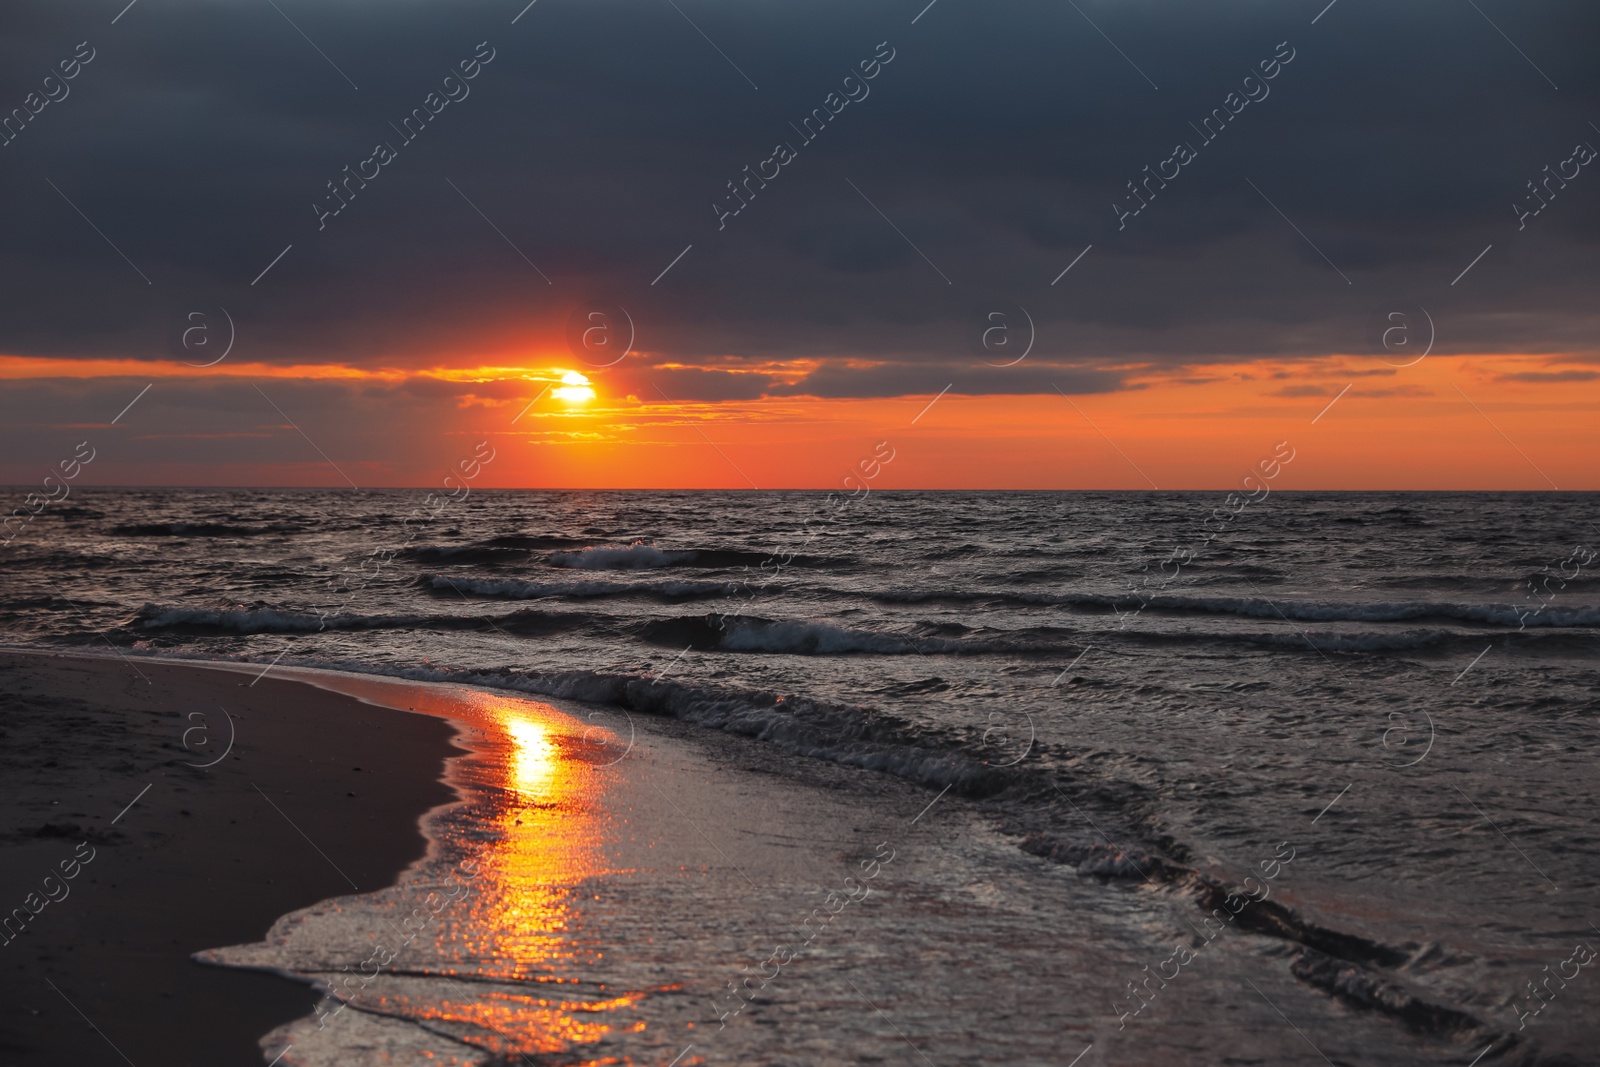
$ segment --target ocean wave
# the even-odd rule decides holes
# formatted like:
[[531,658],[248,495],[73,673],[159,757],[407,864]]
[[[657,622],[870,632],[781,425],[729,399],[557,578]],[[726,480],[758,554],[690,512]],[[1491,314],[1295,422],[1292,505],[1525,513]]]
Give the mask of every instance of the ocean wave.
[[663,551],[651,545],[637,543],[624,548],[592,547],[570,552],[553,553],[548,559],[550,565],[563,568],[609,570],[662,568],[688,563],[698,555],[692,551]]
[[[524,608],[500,614],[473,612],[316,613],[275,607],[191,608],[146,603],[128,623],[130,630],[200,637],[276,633],[292,635],[339,631],[386,631],[493,632],[526,638],[583,629],[606,641],[637,639],[661,647],[740,655],[837,656],[1006,656],[1029,659],[1066,655],[1087,641],[1103,644],[1109,640],[1153,647],[1191,648],[1197,646],[1267,649],[1321,654],[1444,651],[1482,646],[1484,631],[1435,627],[1379,629],[1162,627],[1156,619],[1107,632],[1043,626],[1006,630],[968,627],[956,622],[924,622],[896,630],[853,627],[816,619],[779,619],[717,613],[655,617],[582,610],[552,611]],[[436,597],[448,600],[457,587],[472,597],[513,600],[573,598],[579,603],[599,598],[641,594],[670,602],[718,595],[713,583],[647,583],[632,588],[622,583],[536,583],[430,576],[427,584]],[[1516,634],[1514,644],[1523,650],[1554,654],[1586,650],[1593,640],[1585,631],[1549,626]],[[13,605],[21,612],[37,605]]]
[[1229,643],[1242,643],[1290,651],[1324,652],[1351,652],[1414,651],[1465,642],[1476,645],[1484,639],[1479,635],[1470,636],[1454,631],[1432,629],[1382,633],[1328,631],[1285,633],[1240,633],[1223,636],[1210,634],[1190,635],[1201,640],[1221,639]]
[[[1482,650],[1488,638],[1496,638],[1494,648],[1510,655],[1553,656],[1587,655],[1593,652],[1594,636],[1583,630],[1556,628],[1495,633],[1478,630],[1425,629],[1367,630],[1289,629],[1277,631],[1247,630],[1218,631],[1214,630],[1166,631],[1128,627],[1115,635],[1116,640],[1153,647],[1169,647],[1182,654],[1185,647],[1208,646],[1217,649],[1253,648],[1311,655],[1337,653],[1475,653]],[[1100,637],[1086,636],[1089,642],[1109,641],[1111,633]]]
[[9,616],[15,615],[34,609],[49,609],[58,610],[68,603],[57,596],[45,595],[33,597],[23,597],[9,600],[0,605],[0,611]]
[[925,636],[900,632],[859,629],[813,620],[773,620],[757,616],[705,615],[653,620],[639,629],[641,639],[668,646],[687,645],[698,650],[803,655],[872,654],[884,655],[943,654],[1022,654],[1058,651],[1066,644],[1019,635],[999,637],[965,637]]
[[918,639],[895,633],[855,629],[817,621],[779,621],[756,618],[738,618],[721,631],[720,648],[729,651],[825,655],[847,653],[870,653],[896,655],[932,652],[950,653],[965,650],[978,650],[979,646],[945,638]]
[[533,582],[515,579],[479,579],[429,574],[421,576],[418,583],[436,592],[500,599],[591,598],[642,596],[665,600],[705,599],[733,596],[740,587],[732,583],[687,580],[631,583],[600,580],[561,583],[549,582]]
[[[969,631],[975,636],[942,636],[852,628],[814,620],[782,620],[719,614],[654,618],[640,622],[628,617],[582,611],[562,613],[524,609],[500,615],[439,613],[327,614],[270,607],[198,608],[144,604],[131,623],[141,631],[167,631],[192,635],[279,633],[290,634],[360,630],[496,630],[528,636],[585,627],[616,637],[625,628],[651,644],[711,651],[821,656],[851,654],[903,655],[922,654],[1017,654],[1060,652],[1069,642],[1066,638],[1051,640],[1056,631],[1035,630],[995,637],[991,631]],[[514,599],[545,595],[567,586],[472,579],[478,595],[499,595]],[[432,576],[429,585],[441,594],[462,582],[443,576]],[[649,583],[668,597],[679,583]],[[967,628],[948,624],[926,628],[959,633]],[[617,590],[607,587],[602,594],[611,595]],[[579,589],[591,583],[573,583]]]
[[889,604],[947,603],[960,606],[984,605],[1007,606],[1070,606],[1080,602],[1102,602],[1110,599],[1087,594],[1056,594],[1040,592],[1001,590],[969,590],[953,588],[930,588],[926,589],[889,589],[874,591],[850,591],[852,595],[859,595],[878,602]]
[[963,605],[1055,606],[1123,612],[1138,611],[1172,615],[1183,614],[1222,615],[1301,622],[1409,622],[1434,619],[1517,628],[1526,620],[1526,627],[1600,627],[1600,606],[1582,605],[1549,606],[1535,614],[1538,604],[1532,600],[1514,604],[1435,601],[1336,601],[1273,599],[1250,597],[1155,595],[1150,597],[1079,592],[1055,593],[1003,590],[928,589],[924,590],[890,590],[865,594],[880,602],[902,604],[941,602]]
[[251,527],[217,523],[166,522],[121,524],[112,527],[109,532],[115,536],[138,537],[248,537],[279,533],[298,533],[303,531],[303,526],[279,524],[259,527]]
[[118,566],[123,562],[115,557],[97,554],[89,554],[54,548],[51,544],[46,543],[34,545],[24,544],[11,547],[4,557],[4,566],[9,569],[32,567],[56,571],[61,570],[74,570],[78,571]]
[[[778,568],[779,557],[769,552],[753,552],[729,549],[698,549],[664,550],[644,542],[636,542],[625,547],[589,547],[577,551],[553,553],[546,561],[552,566],[571,569],[629,570],[674,567],[725,568]],[[844,561],[796,555],[788,558],[783,567],[802,567],[849,563]]]
[[487,630],[520,636],[537,636],[588,627],[600,620],[588,613],[547,613],[526,609],[502,615],[408,614],[371,615],[353,614],[316,614],[269,608],[198,609],[145,604],[136,615],[132,623],[143,631],[167,631],[191,635],[250,634],[268,633],[300,634],[336,631],[387,630]]
[[445,546],[424,545],[407,548],[399,553],[400,557],[414,562],[455,564],[459,563],[488,564],[525,562],[532,553],[526,549],[477,545]]
[[552,535],[501,535],[489,539],[480,543],[486,547],[510,548],[538,550],[582,547],[589,544],[588,540]]
[[1521,604],[1467,603],[1432,601],[1367,602],[1270,600],[1245,597],[1217,597],[1195,598],[1157,595],[1148,606],[1162,611],[1236,615],[1257,618],[1282,618],[1310,622],[1403,622],[1438,619],[1516,628],[1526,614],[1528,627],[1587,627],[1600,625],[1600,606],[1568,606],[1547,608],[1543,613],[1530,614],[1538,606],[1532,601]]
[[140,608],[133,621],[138,628],[145,630],[167,630],[190,633],[232,633],[245,634],[268,633],[306,633],[335,630],[417,627],[426,621],[424,617],[411,615],[397,616],[323,615],[265,608],[198,609],[147,604]]

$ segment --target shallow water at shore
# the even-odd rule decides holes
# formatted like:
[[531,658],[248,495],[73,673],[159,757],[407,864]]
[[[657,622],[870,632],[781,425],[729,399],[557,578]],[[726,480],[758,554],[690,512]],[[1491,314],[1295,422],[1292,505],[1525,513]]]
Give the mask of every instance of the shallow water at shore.
[[[809,780],[773,781],[780,761],[739,756],[739,743],[632,729],[628,718],[448,686],[419,687],[337,675],[291,672],[322,687],[457,721],[468,753],[448,773],[465,799],[429,816],[430,855],[390,890],[333,899],[281,919],[262,943],[204,952],[205,963],[269,969],[330,993],[311,1015],[266,1037],[263,1054],[289,1064],[376,1064],[423,1055],[432,1063],[478,1065],[532,1058],[532,1063],[854,1063],[937,1050],[941,1063],[1049,1064],[1099,1046],[1102,1062],[1134,1057],[1207,1058],[1243,1050],[1270,1061],[1294,1055],[1297,1036],[1279,1029],[1244,1038],[1199,1025],[1206,1013],[1238,1006],[1219,994],[1249,977],[1275,1001],[1306,996],[1288,975],[1267,969],[1287,953],[1222,926],[1200,927],[1180,894],[1118,893],[1020,850],[949,796],[823,764]],[[1109,974],[1140,983],[1153,999],[1145,1026],[1125,1007],[1118,1028],[1095,1024]],[[1150,972],[1179,942],[1194,946],[1187,967],[1210,981],[1151,981]],[[1370,1052],[1362,1042],[1323,1032],[1318,1038],[1337,1051]]]

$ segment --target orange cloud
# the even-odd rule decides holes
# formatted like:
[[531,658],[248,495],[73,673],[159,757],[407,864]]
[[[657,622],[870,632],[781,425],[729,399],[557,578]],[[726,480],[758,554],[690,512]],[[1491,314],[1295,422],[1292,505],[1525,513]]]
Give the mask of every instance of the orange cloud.
[[[150,379],[163,380],[137,410],[166,405],[157,424],[90,424],[127,437],[95,471],[124,484],[343,484],[313,453],[301,431],[364,485],[423,485],[473,441],[492,440],[502,456],[484,475],[483,487],[836,488],[881,441],[897,454],[873,488],[1114,489],[1230,489],[1282,440],[1297,456],[1276,489],[1594,489],[1600,480],[1588,458],[1600,452],[1600,376],[1583,357],[1505,355],[1432,356],[1411,367],[1391,367],[1363,356],[1119,368],[1128,385],[1111,392],[972,396],[955,393],[864,399],[803,397],[675,402],[633,387],[624,375],[548,364],[362,369],[336,363],[283,366],[229,362],[201,371],[172,362],[0,358],[0,374],[13,392],[37,381],[128,380],[133,394]],[[279,382],[268,390],[301,429],[297,431],[250,390],[247,379]],[[563,402],[551,388],[589,388],[561,380],[579,372],[593,384],[594,398]],[[211,401],[220,389],[243,395],[225,414]],[[215,445],[203,452],[176,450],[186,440]],[[108,418],[127,401],[101,403]],[[33,424],[66,429],[65,420]]]

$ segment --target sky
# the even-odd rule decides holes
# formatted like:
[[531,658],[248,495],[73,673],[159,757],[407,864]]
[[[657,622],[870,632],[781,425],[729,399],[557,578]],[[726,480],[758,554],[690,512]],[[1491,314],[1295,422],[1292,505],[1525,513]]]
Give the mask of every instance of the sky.
[[878,488],[1217,489],[1291,449],[1279,489],[1598,489],[1600,194],[1595,7],[1570,0],[1272,0],[849,0],[455,0],[10,0],[0,61],[0,481],[26,487],[91,448],[79,485],[426,486],[479,455],[482,487],[835,488],[872,465]]

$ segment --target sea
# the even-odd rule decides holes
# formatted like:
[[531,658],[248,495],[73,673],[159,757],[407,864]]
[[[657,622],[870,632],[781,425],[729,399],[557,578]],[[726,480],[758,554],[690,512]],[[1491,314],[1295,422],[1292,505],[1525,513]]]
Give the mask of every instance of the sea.
[[[1592,493],[1273,492],[1261,500],[1203,492],[470,491],[453,498],[411,490],[84,489],[38,513],[0,553],[0,640],[9,645],[448,683],[607,719],[605,751],[630,759],[615,738],[667,727],[705,758],[824,811],[874,795],[939,805],[865,898],[850,898],[850,932],[771,963],[767,918],[837,888],[832,872],[798,870],[772,898],[748,891],[715,851],[666,868],[723,872],[684,894],[591,858],[502,883],[500,907],[450,905],[380,1008],[353,996],[337,1024],[304,1019],[263,1047],[289,1063],[389,1063],[425,1049],[431,1063],[930,1063],[1590,1063],[1600,1031],[1600,818],[1600,536]],[[220,947],[208,962],[279,969],[337,993],[336,972],[360,959],[312,961],[337,915],[398,906],[380,895],[287,916],[260,946]],[[406,878],[429,886],[515,828],[490,779],[466,768],[463,805],[437,815],[431,857]],[[765,993],[734,984],[765,967],[782,973]],[[461,950],[497,938],[497,965]],[[465,1009],[469,981],[496,1013]],[[839,849],[862,872],[875,853]],[[533,930],[507,943],[506,922]]]

